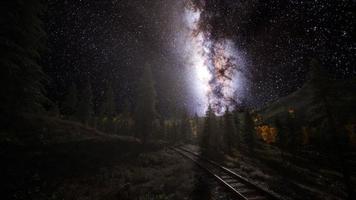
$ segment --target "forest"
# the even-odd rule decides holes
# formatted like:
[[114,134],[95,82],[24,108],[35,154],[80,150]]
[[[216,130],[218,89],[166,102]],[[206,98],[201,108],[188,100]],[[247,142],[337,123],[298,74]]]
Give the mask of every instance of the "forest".
[[139,200],[198,199],[354,199],[356,195],[356,129],[355,12],[351,11],[356,5],[354,1],[305,3],[274,1],[216,1],[212,0],[127,1],[79,2],[47,0],[6,0],[0,4],[1,29],[0,34],[1,91],[0,106],[0,164],[1,199],[135,199]]

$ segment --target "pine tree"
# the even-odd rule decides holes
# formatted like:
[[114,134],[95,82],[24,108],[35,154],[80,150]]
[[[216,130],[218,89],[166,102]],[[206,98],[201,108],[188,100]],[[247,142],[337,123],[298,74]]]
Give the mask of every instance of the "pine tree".
[[107,88],[104,95],[105,95],[100,110],[100,115],[103,116],[108,117],[110,120],[114,116],[116,112],[115,95],[113,90],[111,81],[107,84]]
[[287,141],[287,147],[288,151],[295,155],[301,143],[299,139],[301,134],[298,130],[298,126],[294,114],[288,113],[286,122],[287,128],[286,130],[287,134],[286,139],[287,137],[286,143]]
[[215,114],[210,104],[206,113],[204,124],[201,141],[201,146],[206,149],[212,148],[211,147],[212,143],[211,141],[213,137],[214,132],[216,129],[215,125],[216,127]]
[[244,130],[243,135],[242,133],[244,143],[246,144],[251,154],[252,153],[254,152],[255,144],[256,130],[255,132],[254,122],[251,115],[249,111],[245,111],[244,114]]
[[115,99],[114,92],[112,86],[111,81],[107,84],[107,88],[104,94],[104,99],[100,108],[100,113],[99,117],[100,121],[101,129],[106,132],[113,132],[115,126],[113,121],[116,113]]
[[224,118],[222,117],[215,117],[215,125],[212,133],[212,137],[211,144],[214,155],[214,156],[218,156],[218,155],[223,148],[224,150],[223,138],[225,129],[224,128]]
[[314,121],[320,121],[322,134],[320,134],[322,143],[321,142],[321,147],[327,150],[332,148],[327,145],[334,144],[334,138],[336,131],[335,119],[334,119],[328,97],[329,89],[328,90],[329,81],[328,77],[326,73],[322,68],[320,64],[316,59],[312,59],[310,63],[310,68],[307,81],[310,84],[313,91],[313,101],[312,116]]
[[347,190],[349,196],[348,199],[354,199],[355,193],[354,195],[353,186],[350,179],[350,173],[343,154],[347,151],[348,147],[348,139],[342,120],[337,120],[332,109],[331,103],[329,97],[330,90],[329,89],[329,85],[331,81],[326,71],[322,69],[321,63],[314,58],[310,63],[309,79],[308,82],[312,87],[314,94],[314,105],[317,105],[313,114],[317,118],[321,121],[322,126],[319,133],[321,137],[322,141],[322,149],[326,152],[330,154],[331,159],[334,159],[334,163],[337,163],[340,167]]
[[235,143],[237,149],[240,150],[241,144],[241,124],[240,120],[239,111],[236,107],[235,110],[233,112],[233,116],[235,128],[235,137],[234,142],[235,140],[234,144]]
[[179,123],[175,120],[173,118],[171,128],[171,139],[172,143],[176,143],[178,139],[178,135],[180,134],[178,134],[179,130],[178,132],[179,127]]
[[128,99],[125,99],[123,108],[121,124],[121,131],[123,135],[128,135],[132,134],[131,131],[131,126],[132,116],[131,109],[131,105]]
[[79,121],[86,125],[89,125],[90,121],[92,118],[94,113],[93,108],[92,92],[91,85],[89,80],[88,78],[85,82],[84,88],[81,93],[79,100],[77,112],[77,117]]
[[280,149],[284,149],[286,148],[287,140],[288,139],[287,136],[286,128],[285,127],[279,119],[277,119],[279,118],[275,119],[274,125],[277,130],[276,140],[276,144]]
[[185,142],[190,139],[191,139],[191,129],[190,120],[187,112],[186,109],[183,109],[181,121],[180,126],[181,138],[183,142]]
[[0,89],[2,96],[0,99],[0,113],[8,115],[25,112],[34,112],[43,111],[42,103],[48,101],[43,94],[43,86],[42,84],[46,77],[38,63],[41,53],[45,50],[46,38],[46,34],[43,28],[43,23],[41,19],[45,9],[44,4],[39,0],[6,0],[1,2],[0,11],[1,26],[0,59]]
[[59,117],[60,115],[59,106],[58,108],[58,103],[56,102],[52,102],[48,111],[48,114],[51,116],[55,117]]
[[288,142],[288,137],[285,125],[277,118],[278,119],[275,119],[274,125],[277,130],[276,143],[280,150],[282,160],[284,161],[284,152],[287,148],[288,147],[287,140]]
[[195,138],[193,139],[199,138],[201,134],[201,127],[199,119],[199,115],[198,117],[197,113],[195,113],[193,123],[194,123],[195,133]]
[[150,66],[146,66],[143,73],[137,89],[137,100],[135,112],[136,135],[142,139],[143,143],[146,143],[149,138],[152,134],[153,128],[153,122],[156,118],[157,114],[156,109],[156,93],[153,80],[152,73]]
[[165,120],[162,118],[157,121],[159,121],[158,125],[159,124],[158,130],[157,131],[158,139],[163,140],[164,140],[166,135]]
[[126,118],[130,118],[132,113],[131,106],[131,104],[129,100],[127,99],[125,99],[124,102],[123,108],[123,112],[122,112],[124,117]]
[[75,84],[76,83],[72,83],[70,87],[69,88],[62,105],[62,110],[63,114],[69,117],[71,117],[76,113],[78,97],[77,88]]
[[232,148],[234,144],[233,142],[234,140],[234,135],[236,131],[236,130],[232,115],[227,107],[225,111],[224,118],[224,128],[223,139],[225,147],[225,150],[229,153],[233,152],[232,151]]

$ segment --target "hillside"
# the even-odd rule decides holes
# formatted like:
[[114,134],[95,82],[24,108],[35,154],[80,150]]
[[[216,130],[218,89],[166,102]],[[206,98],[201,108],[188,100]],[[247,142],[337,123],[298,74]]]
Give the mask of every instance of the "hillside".
[[61,119],[53,117],[34,115],[27,114],[17,118],[14,121],[7,124],[5,129],[0,130],[0,144],[5,145],[18,145],[22,146],[31,145],[31,146],[38,145],[60,144],[73,142],[86,141],[119,141],[126,143],[138,144],[140,141],[132,137],[128,137],[106,134],[99,131],[93,128],[85,126],[80,123]]
[[[296,112],[296,117],[302,118],[308,122],[313,122],[316,114],[320,114],[320,102],[315,102],[315,93],[312,87],[308,82],[303,87],[291,94],[282,98],[268,105],[259,111],[258,112],[262,117],[264,121],[272,123],[276,117],[285,117],[286,112]],[[331,107],[331,111],[339,118],[345,119],[349,122],[355,122],[356,118],[355,112],[356,108],[356,104],[353,102],[356,102],[356,81],[352,80],[345,80],[343,81],[329,81],[327,88],[327,96],[328,102]]]

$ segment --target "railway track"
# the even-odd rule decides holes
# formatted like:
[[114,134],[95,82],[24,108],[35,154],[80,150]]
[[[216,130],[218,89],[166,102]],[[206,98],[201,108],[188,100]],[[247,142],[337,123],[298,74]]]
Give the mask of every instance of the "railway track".
[[188,149],[181,147],[176,147],[172,149],[185,157],[190,159],[212,176],[222,185],[230,191],[231,191],[234,196],[238,199],[247,200],[275,200],[280,198],[261,188],[248,181],[248,180],[232,171],[231,170],[203,157],[196,153]]

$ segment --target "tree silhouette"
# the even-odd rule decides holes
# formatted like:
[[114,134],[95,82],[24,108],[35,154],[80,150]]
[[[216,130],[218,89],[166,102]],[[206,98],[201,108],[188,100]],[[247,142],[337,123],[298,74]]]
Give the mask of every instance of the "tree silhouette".
[[212,105],[209,105],[206,113],[203,130],[201,140],[201,145],[208,154],[216,154],[219,149],[220,142],[220,136],[218,132],[218,124],[215,113],[214,112],[211,106]]
[[106,90],[104,94],[104,99],[102,103],[100,108],[100,112],[99,116],[101,128],[102,130],[108,132],[108,131],[112,132],[115,128],[114,129],[114,124],[113,120],[116,113],[115,99],[115,95],[112,87],[112,83],[110,80],[107,84],[107,86]]
[[89,125],[89,123],[92,118],[94,113],[93,108],[93,102],[92,97],[93,99],[91,85],[89,79],[87,78],[85,82],[85,84],[80,96],[78,104],[77,115],[78,120],[84,124],[87,125]]
[[211,105],[209,105],[207,110],[206,112],[204,124],[201,140],[201,146],[205,148],[208,148],[209,146],[210,139],[213,129],[213,124],[215,119],[215,115],[212,109]]
[[255,132],[254,122],[252,117],[249,111],[245,111],[244,114],[244,124],[243,135],[242,133],[244,143],[246,144],[251,154],[252,153],[254,152],[255,144],[256,130]]
[[287,140],[288,142],[288,135],[285,125],[277,118],[274,123],[276,130],[277,128],[276,145],[280,148],[281,156],[281,157],[284,162],[284,151],[287,149],[288,145]]
[[239,111],[236,107],[234,111],[233,110],[233,115],[235,130],[235,140],[234,138],[235,144],[238,150],[240,150],[241,144],[241,123]]
[[349,140],[342,119],[337,119],[334,113],[333,107],[330,98],[330,90],[329,85],[332,81],[326,71],[322,67],[319,61],[313,58],[310,63],[310,70],[308,76],[308,82],[311,86],[314,94],[313,102],[314,106],[313,114],[314,118],[320,122],[321,126],[319,130],[319,134],[321,142],[320,145],[320,149],[325,152],[328,153],[335,164],[339,165],[340,170],[343,175],[343,178],[349,195],[348,199],[354,199],[354,193],[353,188],[350,177],[350,173],[344,157],[345,152],[348,151],[349,144]]
[[146,65],[144,69],[142,76],[137,89],[137,99],[135,113],[136,132],[137,136],[141,138],[144,144],[152,134],[153,128],[153,123],[156,118],[157,114],[156,109],[156,93],[155,89],[151,70],[150,66]]
[[71,117],[76,113],[78,100],[77,97],[78,95],[77,88],[75,83],[72,83],[68,90],[64,100],[62,104],[62,110],[63,114],[69,117]]
[[112,83],[110,80],[109,82],[106,89],[104,99],[101,106],[100,110],[100,114],[101,116],[105,116],[109,118],[112,118],[116,112],[115,95],[112,87]]
[[233,152],[232,151],[232,148],[234,144],[234,137],[236,130],[232,114],[231,113],[227,106],[224,116],[224,135],[223,139],[225,147],[225,150],[229,153]]
[[181,137],[182,141],[183,141],[187,142],[186,141],[191,139],[191,128],[189,116],[186,110],[187,109],[183,109],[181,121],[180,126]]
[[288,151],[295,155],[299,148],[301,144],[301,128],[298,126],[295,115],[294,113],[288,113],[287,117],[286,118],[286,128],[285,130],[287,134],[286,135],[286,141]]
[[201,134],[201,126],[199,118],[200,117],[196,114],[198,113],[195,113],[193,121],[195,132],[195,139],[199,138]]
[[42,103],[48,100],[43,94],[43,82],[46,78],[38,61],[42,52],[44,51],[46,42],[46,34],[43,28],[43,23],[41,19],[45,9],[44,4],[39,0],[8,0],[1,3],[0,11],[1,25],[0,63],[0,88],[2,96],[0,99],[0,112],[8,115],[25,112],[37,112],[43,110]]
[[122,117],[121,121],[120,130],[123,135],[128,135],[132,134],[131,132],[132,126],[131,128],[132,117],[131,104],[128,99],[125,99],[122,113],[121,117]]

